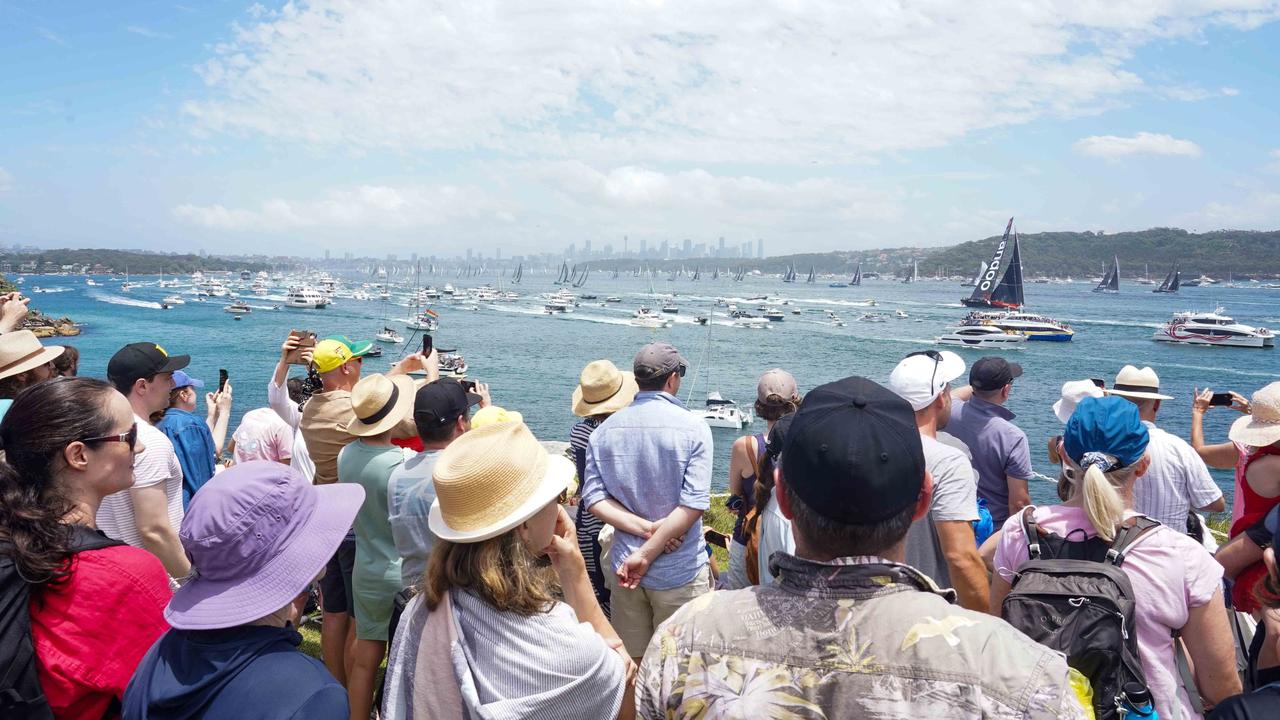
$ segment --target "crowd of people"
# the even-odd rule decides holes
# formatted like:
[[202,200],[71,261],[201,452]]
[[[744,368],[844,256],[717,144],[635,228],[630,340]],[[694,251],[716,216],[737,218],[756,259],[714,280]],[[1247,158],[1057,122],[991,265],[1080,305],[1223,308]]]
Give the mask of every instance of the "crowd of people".
[[[1122,367],[1112,382],[1068,381],[1052,409],[1064,426],[1046,448],[1060,503],[1032,506],[1033,452],[1008,405],[1024,370],[997,356],[967,364],[952,352],[929,350],[906,355],[883,382],[853,376],[807,389],[777,367],[760,375],[755,406],[765,431],[734,440],[723,495],[713,495],[713,433],[678,397],[689,362],[669,343],[639,347],[628,371],[603,358],[584,365],[566,406],[578,420],[559,438],[536,439],[518,412],[495,405],[486,385],[440,377],[436,354],[408,354],[385,373],[362,372],[371,344],[336,335],[310,344],[291,332],[267,383],[268,401],[230,428],[234,400],[229,382],[199,398],[205,383],[185,372],[190,359],[150,342],[130,343],[109,358],[106,381],[77,376],[79,354],[4,323],[21,300],[6,298],[0,318],[0,717],[78,719],[422,718],[945,717],[1113,718],[1125,713],[1232,720],[1280,716],[1280,574],[1273,545],[1280,537],[1280,381],[1228,400],[1239,416],[1222,444],[1207,441],[1202,417],[1222,404],[1210,389],[1191,398],[1192,436],[1185,440],[1156,425],[1170,400],[1153,368]],[[1229,510],[1209,467],[1235,471],[1230,531],[1219,549],[1200,514]],[[320,623],[320,659],[299,651],[305,622]],[[703,520],[721,505],[734,520],[727,538]],[[728,549],[722,568],[711,548]]]

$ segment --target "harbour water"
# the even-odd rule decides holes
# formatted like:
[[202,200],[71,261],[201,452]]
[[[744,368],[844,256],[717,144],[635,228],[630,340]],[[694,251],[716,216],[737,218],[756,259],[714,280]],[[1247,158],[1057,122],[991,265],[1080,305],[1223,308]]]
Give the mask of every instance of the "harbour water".
[[[655,280],[627,277],[594,279],[576,292],[597,295],[567,314],[545,315],[541,293],[553,291],[552,276],[526,272],[521,285],[503,287],[522,294],[516,303],[472,304],[473,310],[444,301],[432,306],[440,315],[435,347],[456,348],[469,362],[469,378],[490,384],[495,403],[520,411],[539,439],[564,440],[573,421],[569,399],[583,364],[604,357],[627,369],[638,346],[656,338],[672,342],[693,364],[680,395],[699,406],[710,389],[749,408],[759,373],[776,366],[791,370],[803,390],[847,375],[861,375],[882,382],[905,353],[936,347],[933,339],[967,313],[958,300],[971,292],[952,281],[865,280],[861,287],[831,288],[824,284],[783,284],[777,278]],[[1026,287],[1029,309],[1071,324],[1077,333],[1070,343],[1030,342],[1001,354],[1023,365],[1026,374],[1015,383],[1009,407],[1029,437],[1036,471],[1053,474],[1043,451],[1048,438],[1062,430],[1050,407],[1064,381],[1097,377],[1110,381],[1123,364],[1150,365],[1160,373],[1163,391],[1176,397],[1161,409],[1159,425],[1188,438],[1193,387],[1238,391],[1246,395],[1280,377],[1280,359],[1275,351],[1176,345],[1151,341],[1152,332],[1176,310],[1221,308],[1244,324],[1272,327],[1280,326],[1280,290],[1215,286],[1185,288],[1177,295],[1156,295],[1147,287],[1123,282],[1120,295],[1091,294],[1092,282],[1070,284],[1033,284]],[[80,374],[103,377],[109,356],[127,341],[155,341],[174,354],[192,354],[191,374],[215,385],[219,368],[227,368],[235,389],[235,425],[243,412],[265,405],[265,388],[283,339],[292,327],[368,340],[386,323],[406,336],[405,345],[384,345],[384,357],[365,363],[366,372],[386,369],[403,351],[420,346],[420,336],[404,327],[412,312],[401,293],[388,302],[341,299],[324,310],[270,309],[283,303],[283,287],[263,297],[241,292],[254,311],[240,320],[222,310],[230,298],[210,298],[198,303],[189,288],[159,288],[155,278],[132,277],[140,286],[122,292],[118,278],[94,276],[100,286],[87,286],[83,276],[25,276],[23,290],[45,314],[71,317],[84,326],[81,336],[65,339],[81,350]],[[765,295],[787,315],[764,331],[732,327],[720,306],[710,328],[695,323],[694,316],[710,314],[719,297],[752,311],[762,302],[744,299]],[[642,303],[657,309],[664,296],[674,294],[679,311],[671,328],[634,328],[627,320]],[[715,488],[725,486],[733,430],[715,430]],[[1236,412],[1216,407],[1209,415],[1206,434],[1211,442],[1223,441]],[[423,277],[423,284],[470,286],[497,281],[496,277],[464,278]],[[1033,500],[1048,501],[1054,488],[1046,481],[1032,484]],[[159,300],[178,292],[187,302],[163,311]],[[886,314],[886,322],[861,322],[856,318],[867,311]],[[989,351],[957,350],[969,364]],[[1214,473],[1230,500],[1230,473]],[[833,326],[826,311],[835,311],[846,326]],[[765,424],[758,420],[750,431],[762,432]],[[623,302],[603,304],[609,294]],[[895,320],[898,309],[909,317]]]

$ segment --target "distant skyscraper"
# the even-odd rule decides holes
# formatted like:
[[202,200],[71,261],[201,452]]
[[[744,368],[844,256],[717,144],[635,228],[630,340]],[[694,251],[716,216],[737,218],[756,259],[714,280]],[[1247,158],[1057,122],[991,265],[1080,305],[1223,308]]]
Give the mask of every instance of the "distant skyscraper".
[[467,262],[471,261],[473,257],[473,251],[470,247],[466,251],[466,258]]
[[629,245],[628,237],[624,235],[624,243],[623,254],[625,255],[629,254],[629,250],[628,243]]
[[416,263],[418,260],[418,253],[414,252],[412,252],[410,257],[412,262]]
[[664,239],[660,245],[659,252],[659,257],[663,259],[670,259],[669,245],[668,241]]
[[764,242],[763,238],[759,238],[757,241],[757,257],[761,259],[765,257]]
[[584,241],[584,255],[588,258],[590,258],[592,251],[592,244],[590,239]]
[[645,238],[641,238],[640,243],[640,255],[643,257],[647,252],[647,241]]
[[502,252],[501,248],[497,248],[495,252],[495,258],[500,261],[502,258]]
[[689,238],[684,238],[682,245],[682,257],[692,257],[692,240]]
[[726,255],[726,242],[724,237],[720,235],[718,244],[717,257],[722,257]]
[[331,254],[329,249],[326,249],[324,253],[324,258],[327,262],[330,258]]

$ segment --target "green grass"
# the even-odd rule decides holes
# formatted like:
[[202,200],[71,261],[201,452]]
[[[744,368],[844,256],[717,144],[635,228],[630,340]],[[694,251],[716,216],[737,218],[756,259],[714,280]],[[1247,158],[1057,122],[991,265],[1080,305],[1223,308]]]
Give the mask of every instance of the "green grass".
[[306,623],[301,627],[299,631],[302,636],[303,640],[301,647],[301,651],[317,659],[321,659],[320,628],[319,624],[315,623]]

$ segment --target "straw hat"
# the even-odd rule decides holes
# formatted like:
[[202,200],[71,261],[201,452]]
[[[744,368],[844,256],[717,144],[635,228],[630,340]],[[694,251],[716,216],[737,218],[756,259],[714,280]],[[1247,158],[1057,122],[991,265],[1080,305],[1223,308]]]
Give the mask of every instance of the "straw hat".
[[1237,419],[1233,424],[1229,432],[1229,438],[1235,442],[1254,447],[1264,447],[1280,441],[1280,382],[1273,382],[1255,392],[1250,399],[1251,414]]
[[440,539],[460,543],[479,542],[502,534],[520,525],[556,499],[560,493],[568,489],[575,473],[574,465],[562,456],[550,456],[523,422],[506,422],[492,424],[466,432],[448,446],[437,459],[432,473],[436,498],[431,507],[428,520],[429,529]]
[[1126,365],[1118,373],[1111,388],[1107,389],[1107,394],[1131,398],[1142,399],[1171,400],[1175,398],[1159,393],[1160,382],[1159,377],[1151,367],[1145,367],[1140,370],[1133,365]]
[[43,346],[31,330],[19,330],[0,335],[0,379],[17,375],[45,364],[62,355],[65,349],[63,346]]
[[523,422],[522,414],[516,411],[508,410],[499,406],[491,405],[478,410],[471,418],[471,429],[477,429],[492,424],[503,422]]
[[359,380],[352,389],[350,397],[352,409],[356,417],[347,424],[346,432],[357,437],[375,436],[391,430],[412,413],[414,407],[415,387],[412,379],[403,375],[389,377],[382,374],[373,374]]
[[587,365],[580,375],[580,384],[574,391],[572,401],[574,414],[583,417],[595,415],[608,414],[621,410],[631,404],[639,390],[633,373],[619,371],[610,360],[597,360]]

